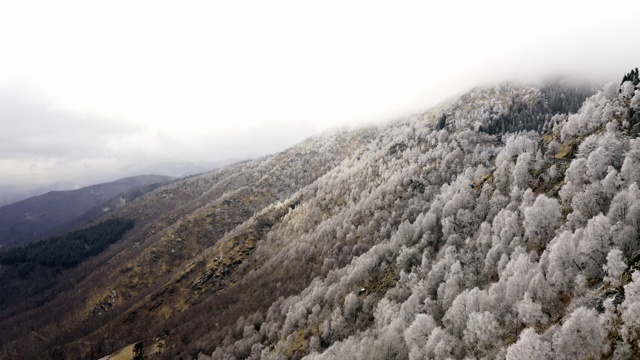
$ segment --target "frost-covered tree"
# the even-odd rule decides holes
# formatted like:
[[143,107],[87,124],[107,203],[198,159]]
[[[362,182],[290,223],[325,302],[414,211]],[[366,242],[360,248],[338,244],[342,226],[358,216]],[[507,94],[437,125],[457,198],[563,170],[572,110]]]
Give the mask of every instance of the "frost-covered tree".
[[608,217],[612,219],[613,224],[611,230],[612,242],[625,253],[630,254],[636,251],[640,245],[636,240],[640,229],[640,193],[637,183],[633,182],[627,189],[623,189],[616,194],[612,200],[609,212]]
[[361,307],[361,303],[359,298],[355,293],[350,293],[345,297],[344,304],[344,313],[345,318],[348,322],[355,323],[359,312]]
[[553,358],[553,353],[551,348],[551,344],[541,339],[540,335],[537,334],[533,328],[526,328],[520,335],[517,342],[509,347],[506,354],[506,360],[549,360]]
[[518,314],[519,319],[528,327],[535,327],[541,324],[546,323],[548,319],[547,315],[543,313],[542,309],[542,305],[533,301],[529,293],[527,292],[522,300],[518,302],[516,306]]
[[459,341],[440,327],[436,327],[431,333],[424,348],[426,354],[426,358],[435,359],[443,359],[453,358],[462,351]]
[[572,235],[569,231],[564,231],[554,238],[550,243],[542,257],[544,258],[547,265],[547,277],[550,283],[554,287],[557,292],[568,292],[571,288],[572,282],[578,272],[582,269],[578,262],[578,258],[576,246]]
[[531,248],[539,249],[545,245],[552,238],[555,231],[559,225],[561,218],[560,206],[557,201],[544,195],[540,195],[536,199],[532,206],[528,207],[524,210],[524,234],[527,245]]
[[427,342],[428,338],[432,331],[436,328],[437,324],[431,315],[427,314],[418,314],[412,324],[405,330],[404,337],[409,349],[409,359],[424,359],[426,356],[424,347]]
[[460,261],[455,261],[448,272],[444,282],[438,287],[438,299],[441,304],[444,308],[448,308],[454,300],[459,293],[464,289],[464,273]]
[[632,275],[632,281],[628,284],[624,286],[625,300],[620,306],[621,312],[621,317],[625,326],[631,334],[640,334],[640,271],[634,271]]
[[524,152],[518,156],[513,172],[515,186],[517,186],[522,189],[528,188],[531,181],[531,176],[529,170],[532,160],[532,155],[528,152]]
[[605,272],[605,276],[603,280],[611,285],[611,286],[616,287],[620,286],[622,281],[622,276],[627,266],[625,262],[623,252],[616,248],[612,248],[609,252],[607,256],[607,261],[603,268]]
[[555,355],[554,358],[561,360],[577,359],[600,358],[605,347],[605,342],[606,332],[595,310],[583,307],[579,307],[571,313],[562,326],[553,336],[553,347]]
[[502,328],[497,321],[494,315],[491,312],[486,311],[482,312],[474,312],[469,315],[463,338],[469,352],[479,357],[490,355],[490,351],[496,347],[496,339],[500,338]]
[[595,217],[590,219],[579,241],[577,248],[578,252],[581,257],[584,268],[585,275],[588,277],[597,277],[601,275],[602,266],[605,264],[607,254],[612,245],[612,241],[610,232],[611,226],[609,219],[604,214],[600,214]]

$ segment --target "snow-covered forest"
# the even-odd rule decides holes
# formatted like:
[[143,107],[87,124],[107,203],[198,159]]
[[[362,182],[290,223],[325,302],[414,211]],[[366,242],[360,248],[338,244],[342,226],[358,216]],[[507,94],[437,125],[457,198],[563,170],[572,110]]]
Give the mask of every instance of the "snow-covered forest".
[[640,357],[640,273],[635,269],[640,263],[640,141],[637,136],[640,125],[640,89],[636,69],[620,84],[610,83],[585,100],[587,91],[564,86],[536,88],[513,84],[478,89],[433,110],[380,130],[378,136],[321,178],[292,196],[300,201],[257,245],[256,256],[268,258],[263,271],[273,271],[289,259],[304,258],[309,264],[313,278],[302,292],[276,300],[266,311],[247,314],[230,327],[201,338],[201,345],[213,344],[214,352],[200,353],[199,359],[511,359],[628,359]]

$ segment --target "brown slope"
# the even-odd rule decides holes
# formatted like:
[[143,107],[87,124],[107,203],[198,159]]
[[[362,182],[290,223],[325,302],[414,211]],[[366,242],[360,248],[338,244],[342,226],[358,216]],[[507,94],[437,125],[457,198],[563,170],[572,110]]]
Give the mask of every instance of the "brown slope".
[[[176,313],[197,305],[199,296],[190,299],[185,289],[194,289],[188,281],[176,282],[179,286],[172,290],[164,285],[185,273],[196,274],[202,264],[196,264],[191,260],[207,249],[210,254],[222,249],[227,256],[220,264],[218,271],[236,264],[241,257],[251,252],[252,243],[261,237],[260,227],[267,228],[266,223],[259,221],[256,229],[255,219],[245,224],[253,215],[272,204],[288,197],[334,167],[372,137],[375,131],[370,129],[312,138],[280,154],[249,163],[233,166],[162,187],[115,212],[113,216],[134,218],[138,224],[131,234],[89,263],[83,264],[69,276],[78,280],[72,291],[67,291],[51,302],[39,308],[3,321],[3,328],[14,328],[3,347],[3,354],[21,355],[24,344],[33,344],[28,354],[52,357],[60,352],[67,358],[87,358],[108,353],[124,345],[129,341],[147,336],[151,324],[160,324],[175,317]],[[237,227],[255,229],[241,236],[218,244],[219,239]],[[166,303],[162,300],[168,292],[179,294]],[[209,292],[204,289],[199,293],[206,297]],[[236,255],[231,255],[230,248],[239,251]],[[231,281],[220,284],[222,288],[230,285]],[[272,218],[270,227],[278,219]],[[33,334],[34,328],[41,330]],[[43,338],[42,333],[50,335]]]

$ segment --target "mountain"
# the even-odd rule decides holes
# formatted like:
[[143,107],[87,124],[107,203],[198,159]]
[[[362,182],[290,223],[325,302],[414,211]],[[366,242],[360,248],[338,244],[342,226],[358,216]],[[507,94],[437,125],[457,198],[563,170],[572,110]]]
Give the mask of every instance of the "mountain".
[[217,168],[234,163],[238,161],[229,160],[231,161],[199,162],[174,162],[160,163],[144,166],[137,165],[132,165],[122,168],[119,172],[126,174],[136,174],[143,173],[158,174],[168,176],[175,178],[179,178],[211,171]]
[[71,182],[60,182],[47,185],[31,184],[27,183],[23,184],[10,184],[0,185],[0,206],[11,204],[28,198],[44,194],[51,191],[58,191],[73,190],[82,187]]
[[[139,174],[155,174],[175,178],[179,178],[207,172],[217,168],[237,162],[229,159],[229,161],[201,162],[178,162],[160,163],[149,165],[130,165],[120,169],[114,170],[118,177],[135,177]],[[31,183],[9,184],[0,184],[0,206],[11,204],[28,198],[33,197],[47,193],[51,191],[62,191],[75,190],[86,186],[86,182],[83,186],[73,182],[68,181],[49,184],[35,184]]]
[[[192,359],[561,359],[590,358],[631,359],[640,357],[640,222],[640,140],[640,88],[636,69],[625,76],[622,84],[609,84],[597,91],[564,83],[525,85],[513,83],[477,88],[428,111],[384,127],[346,130],[318,135],[280,153],[160,186],[100,218],[134,220],[135,226],[105,250],[72,267],[60,269],[62,279],[39,304],[0,310],[0,353],[3,358],[93,359],[116,353],[121,358]],[[0,268],[7,273],[16,263]]]
[[52,191],[45,194],[30,198],[11,204],[0,207],[0,247],[4,248],[28,243],[42,238],[43,236],[77,218],[93,208],[100,207],[100,211],[107,212],[125,203],[125,197],[121,197],[106,205],[105,203],[123,192],[142,186],[164,183],[172,179],[166,176],[152,175],[143,175],[120,179],[112,182],[89,186],[74,190],[62,191]]

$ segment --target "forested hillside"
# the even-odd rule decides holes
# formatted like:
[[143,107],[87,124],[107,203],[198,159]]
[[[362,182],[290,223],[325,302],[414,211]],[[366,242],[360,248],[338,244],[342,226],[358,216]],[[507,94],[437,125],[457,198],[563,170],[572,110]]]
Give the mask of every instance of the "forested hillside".
[[138,354],[149,358],[196,359],[635,359],[640,355],[640,189],[640,88],[636,69],[620,83],[611,83],[598,90],[558,82],[535,86],[510,83],[476,89],[423,113],[381,128],[369,128],[319,135],[276,155],[236,165],[167,185],[139,198],[110,215],[136,220],[136,227],[88,265],[77,266],[82,274],[72,292],[65,292],[46,304],[3,320],[0,341],[3,357],[97,358],[134,344]]
[[0,308],[4,311],[0,315],[4,316],[8,315],[4,310],[9,309],[16,306],[31,306],[35,303],[43,302],[46,298],[52,296],[50,289],[60,282],[64,282],[63,270],[75,267],[86,259],[101,253],[110,245],[121,239],[126,233],[134,227],[134,221],[121,219],[110,219],[81,230],[71,232],[59,237],[55,237],[8,250],[0,253]]

